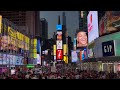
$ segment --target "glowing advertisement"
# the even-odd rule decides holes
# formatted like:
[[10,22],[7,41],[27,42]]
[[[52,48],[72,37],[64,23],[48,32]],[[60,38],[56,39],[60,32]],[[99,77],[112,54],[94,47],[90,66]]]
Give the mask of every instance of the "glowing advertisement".
[[65,63],[68,63],[68,56],[63,56],[63,59]]
[[37,54],[37,64],[40,64],[41,66],[41,58],[39,54]]
[[77,51],[71,51],[72,58],[72,62],[77,62],[79,60]]
[[88,59],[87,58],[87,49],[83,49],[85,50],[80,50],[80,60]]
[[53,55],[56,55],[56,45],[53,45]]
[[99,27],[100,35],[100,36],[103,35],[111,33],[118,31],[119,31],[120,23],[120,11],[106,11],[105,15],[101,18]]
[[57,49],[62,49],[62,40],[57,40]]
[[67,44],[63,44],[63,55],[68,55],[68,49]]
[[57,40],[62,40],[62,31],[57,31]]
[[75,51],[76,49],[76,38],[74,38],[73,45]]
[[77,34],[77,38],[76,36],[77,42],[77,48],[83,47],[87,47],[88,43],[88,40],[87,33],[83,31],[79,31]]
[[63,50],[59,50],[61,49],[57,50],[56,51],[56,59],[59,60],[63,60]]
[[62,30],[62,25],[57,25],[56,28],[56,30]]
[[2,28],[1,30],[2,26],[2,16],[0,14],[0,35],[2,32]]
[[98,12],[96,11],[89,11],[89,13],[87,17],[88,33],[88,43],[90,43],[94,41],[95,39],[99,37],[98,24]]

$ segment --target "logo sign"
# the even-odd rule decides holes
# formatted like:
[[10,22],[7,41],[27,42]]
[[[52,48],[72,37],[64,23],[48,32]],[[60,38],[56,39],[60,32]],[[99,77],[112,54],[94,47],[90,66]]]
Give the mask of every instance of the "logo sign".
[[102,45],[103,56],[114,56],[115,55],[114,50],[114,41],[113,40],[111,41],[103,42]]
[[62,30],[62,25],[57,25],[56,28],[58,30]]
[[60,49],[56,51],[56,60],[62,60],[63,58],[63,50],[60,50]]
[[57,40],[57,49],[62,49],[62,40]]

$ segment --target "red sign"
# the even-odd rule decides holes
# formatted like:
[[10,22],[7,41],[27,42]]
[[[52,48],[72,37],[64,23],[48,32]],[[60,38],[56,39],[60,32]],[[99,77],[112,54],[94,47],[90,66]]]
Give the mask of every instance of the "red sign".
[[56,60],[62,60],[63,58],[63,50],[58,49],[57,51],[56,49]]

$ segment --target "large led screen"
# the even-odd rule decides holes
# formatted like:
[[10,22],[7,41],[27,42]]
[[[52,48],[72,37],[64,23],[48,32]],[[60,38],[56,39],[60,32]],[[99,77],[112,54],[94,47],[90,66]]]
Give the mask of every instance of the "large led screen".
[[95,39],[99,37],[98,24],[98,12],[96,11],[89,11],[89,13],[87,17],[88,33],[88,43],[90,43],[94,41]]
[[105,35],[111,33],[115,33],[113,32],[119,31],[120,25],[120,11],[106,11],[105,15],[102,17],[99,23],[99,30],[100,34],[99,32],[100,36]]
[[89,44],[88,43],[87,33],[83,31],[79,31],[77,34],[77,39],[76,37],[77,41],[77,48],[84,47],[85,47]]

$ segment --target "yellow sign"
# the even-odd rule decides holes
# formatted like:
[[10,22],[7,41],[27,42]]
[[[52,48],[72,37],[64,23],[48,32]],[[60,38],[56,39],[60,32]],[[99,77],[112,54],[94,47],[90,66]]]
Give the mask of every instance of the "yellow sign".
[[64,56],[63,59],[65,62],[66,63],[68,63],[68,56]]
[[12,37],[16,38],[16,31],[14,30],[9,26],[8,27],[8,35]]
[[0,35],[2,32],[2,16],[0,14]]
[[63,44],[63,55],[67,55],[68,53],[68,49],[67,44]]
[[53,45],[53,55],[56,55],[56,45]]

